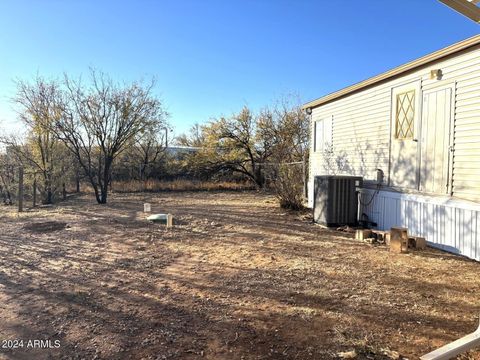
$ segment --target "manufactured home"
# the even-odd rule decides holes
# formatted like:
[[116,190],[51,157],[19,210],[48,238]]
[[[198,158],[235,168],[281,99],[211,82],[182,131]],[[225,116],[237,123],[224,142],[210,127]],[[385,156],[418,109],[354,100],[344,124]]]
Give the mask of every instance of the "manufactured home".
[[316,175],[351,175],[363,177],[363,185],[360,191],[360,213],[383,230],[396,226],[406,226],[412,235],[424,236],[430,245],[480,261],[480,34],[435,52],[384,73],[307,103],[304,108],[311,118],[311,136],[309,180],[309,206],[313,206],[313,183]]

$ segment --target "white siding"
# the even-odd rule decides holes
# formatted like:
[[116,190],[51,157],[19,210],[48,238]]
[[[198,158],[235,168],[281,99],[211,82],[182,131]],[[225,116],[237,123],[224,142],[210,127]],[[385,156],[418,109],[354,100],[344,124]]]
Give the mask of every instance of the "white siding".
[[[410,82],[420,81],[422,90],[441,84],[453,84],[455,96],[454,128],[453,139],[454,148],[452,184],[453,196],[480,201],[480,46],[476,47],[446,59],[425,66],[400,77],[381,83],[312,109],[312,121],[332,117],[332,144],[333,152],[327,156],[311,151],[309,191],[309,205],[313,206],[313,176],[322,174],[361,175],[367,180],[375,180],[377,168],[383,170],[388,184],[390,156],[391,112],[391,96],[393,88]],[[442,69],[443,76],[441,80],[430,80],[431,69]]]
[[477,200],[480,200],[480,90],[480,54],[478,50],[469,55],[469,60],[463,61],[451,67],[451,76],[457,76],[456,89],[455,123],[454,133],[455,139],[453,171],[453,193],[460,197]]
[[389,230],[392,226],[402,226],[408,228],[409,234],[417,236],[423,236],[433,246],[451,252],[463,255],[480,262],[480,204],[469,203],[452,199],[448,197],[431,197],[420,195],[412,195],[383,191],[377,193],[373,190],[363,189],[361,196],[363,205],[361,210],[373,221],[377,223],[377,229]]

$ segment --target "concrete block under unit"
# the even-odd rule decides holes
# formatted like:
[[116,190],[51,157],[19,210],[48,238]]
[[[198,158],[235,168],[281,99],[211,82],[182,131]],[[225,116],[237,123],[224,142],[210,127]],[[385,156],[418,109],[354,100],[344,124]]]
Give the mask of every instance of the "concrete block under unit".
[[388,231],[385,235],[385,243],[388,247],[390,245],[391,233],[389,232]]
[[360,230],[356,230],[355,239],[358,240],[363,241],[368,238],[371,238],[372,236],[372,231],[368,229],[358,229]]
[[389,244],[390,238],[390,234],[388,231],[378,230],[372,230],[373,235],[376,240],[376,242],[380,243]]
[[409,242],[408,235],[408,230],[407,228],[399,227],[392,227],[390,231],[390,251],[398,253],[407,253],[408,251],[408,246]]
[[410,236],[408,240],[408,244],[409,248],[411,248],[419,250],[425,250],[427,246],[426,241],[427,240],[423,237],[415,236]]

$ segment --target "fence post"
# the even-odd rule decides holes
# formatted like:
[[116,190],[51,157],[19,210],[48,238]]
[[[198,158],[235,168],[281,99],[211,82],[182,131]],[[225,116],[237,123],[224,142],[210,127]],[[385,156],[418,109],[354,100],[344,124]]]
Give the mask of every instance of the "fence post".
[[18,179],[19,184],[18,191],[18,212],[23,212],[23,199],[24,191],[23,174],[24,176],[23,170],[23,166],[20,166],[19,168]]

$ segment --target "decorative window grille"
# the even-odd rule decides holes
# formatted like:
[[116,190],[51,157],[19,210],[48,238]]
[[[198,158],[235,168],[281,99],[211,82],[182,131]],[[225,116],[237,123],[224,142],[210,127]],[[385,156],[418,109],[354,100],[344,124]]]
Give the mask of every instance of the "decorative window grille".
[[414,135],[414,127],[415,105],[415,90],[411,90],[403,93],[398,94],[396,98],[396,121],[395,138],[404,140],[409,139],[413,139]]

